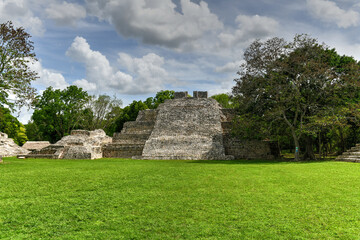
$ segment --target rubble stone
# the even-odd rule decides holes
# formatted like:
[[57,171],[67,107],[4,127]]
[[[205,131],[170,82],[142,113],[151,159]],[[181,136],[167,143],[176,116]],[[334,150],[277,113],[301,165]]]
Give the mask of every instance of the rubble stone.
[[73,130],[69,136],[66,136],[57,142],[39,150],[34,150],[29,154],[24,157],[31,158],[40,158],[63,159],[97,159],[103,157],[102,150],[103,145],[111,142],[111,137],[106,136],[105,132],[100,129],[92,131],[80,130]]
[[356,144],[356,145],[357,146],[353,147],[340,155],[335,159],[338,161],[355,162],[360,163],[360,144]]
[[9,139],[7,134],[0,132],[0,155],[4,157],[15,156],[16,156],[20,154],[25,154],[29,153],[29,151],[17,145],[13,140],[13,139],[10,138]]

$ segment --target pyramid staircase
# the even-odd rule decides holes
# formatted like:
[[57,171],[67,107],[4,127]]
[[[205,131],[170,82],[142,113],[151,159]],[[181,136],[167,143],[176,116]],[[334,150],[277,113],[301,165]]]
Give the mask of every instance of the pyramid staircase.
[[356,146],[348,150],[341,155],[340,155],[335,159],[338,161],[355,162],[360,162],[360,144],[356,144]]
[[150,110],[146,110],[140,111],[136,121],[132,121],[124,123],[124,127],[120,133],[114,133],[112,143],[106,144],[103,148],[103,157],[108,158],[131,158],[134,156],[141,156],[145,143],[148,139],[153,129],[155,124],[156,114],[156,110]]

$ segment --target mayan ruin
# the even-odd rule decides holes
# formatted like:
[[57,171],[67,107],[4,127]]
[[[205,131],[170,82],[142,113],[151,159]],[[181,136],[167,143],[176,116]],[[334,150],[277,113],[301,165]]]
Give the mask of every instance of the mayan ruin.
[[234,113],[232,109],[223,109],[216,100],[207,97],[207,92],[199,91],[194,91],[193,97],[188,97],[188,92],[175,92],[175,99],[167,100],[155,110],[147,110],[141,111],[135,121],[125,123],[121,133],[115,133],[113,138],[112,143],[106,144],[103,149],[103,156],[107,158],[162,159],[212,160],[227,160],[241,158],[256,159],[254,158],[274,159],[277,155],[276,150],[270,142],[256,141],[251,142],[239,140],[231,136],[231,123]]
[[0,154],[2,157],[15,156],[22,154],[26,154],[30,152],[26,149],[17,145],[13,140],[13,139],[10,138],[9,139],[7,134],[0,132]]
[[102,146],[107,143],[111,142],[111,137],[106,136],[105,132],[99,129],[94,131],[78,130],[73,130],[69,136],[65,136],[59,141],[54,144],[51,144],[43,148],[34,150],[30,153],[22,157],[28,158],[38,158],[61,159],[95,159],[102,158]]

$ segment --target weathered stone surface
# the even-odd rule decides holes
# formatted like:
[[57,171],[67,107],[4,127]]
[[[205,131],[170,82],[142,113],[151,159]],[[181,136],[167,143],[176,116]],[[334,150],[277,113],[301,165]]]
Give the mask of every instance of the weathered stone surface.
[[15,143],[14,143],[13,139],[10,138],[9,139],[7,134],[0,132],[0,155],[4,157],[12,156],[16,156],[20,154],[25,154],[29,153],[29,151],[19,146]]
[[188,92],[186,91],[182,92],[175,92],[174,95],[174,99],[182,98],[186,98],[188,96]]
[[359,163],[360,161],[360,144],[356,144],[356,145],[357,146],[353,147],[340,155],[335,159],[338,161],[355,162]]
[[69,136],[66,136],[56,143],[48,146],[39,150],[35,150],[30,153],[25,157],[32,158],[42,158],[65,159],[93,159],[102,158],[102,146],[106,144],[111,142],[111,137],[106,136],[105,132],[100,129],[92,131],[78,130],[73,130]]
[[121,133],[114,133],[113,142],[104,146],[103,151],[104,157],[155,159],[215,159],[219,160],[224,159],[243,158],[252,159],[256,158],[271,159],[278,155],[271,142],[257,141],[248,141],[240,140],[230,137],[232,122],[236,113],[233,109],[222,109],[215,99],[207,99],[207,92],[194,91],[193,97],[188,97],[188,92],[175,92],[173,100],[167,100],[159,106],[157,110],[148,110],[140,111],[136,121],[125,123]]
[[126,122],[121,132],[122,133],[114,133],[112,143],[106,144],[103,148],[103,157],[108,158],[130,158],[134,156],[141,156],[146,140],[148,139],[154,127],[155,121],[157,115],[157,111],[148,109],[139,112],[136,121]]
[[206,91],[193,91],[193,98],[207,98],[208,96],[208,92]]
[[143,159],[230,159],[232,156],[225,156],[225,152],[223,144],[223,132],[220,119],[225,118],[222,113],[220,106],[215,99],[201,98],[179,98],[177,99],[169,100],[164,103],[159,105],[158,109],[158,113],[153,131],[145,144],[142,156]]
[[238,139],[229,135],[224,135],[224,141],[225,153],[228,155],[233,155],[235,159],[261,159],[270,160],[274,159],[280,155],[277,148],[276,143],[268,141],[250,140],[244,140]]
[[22,147],[30,151],[37,150],[44,148],[50,145],[50,142],[48,141],[27,141]]

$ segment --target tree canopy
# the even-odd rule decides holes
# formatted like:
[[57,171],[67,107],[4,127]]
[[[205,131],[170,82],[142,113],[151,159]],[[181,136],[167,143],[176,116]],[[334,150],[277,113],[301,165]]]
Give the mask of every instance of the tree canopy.
[[[16,106],[30,105],[30,101],[34,99],[35,95],[35,89],[31,86],[31,82],[37,78],[37,73],[29,68],[29,62],[38,61],[35,57],[33,42],[30,40],[31,36],[22,27],[16,28],[13,25],[11,21],[0,24],[0,106],[8,106],[11,110]],[[16,100],[9,100],[9,94],[13,94],[16,96]]]
[[0,132],[3,132],[7,134],[9,138],[13,138],[14,142],[19,145],[23,145],[28,139],[26,134],[25,127],[18,121],[16,117],[12,116],[10,110],[6,108],[0,107]]
[[37,100],[35,104],[35,109],[32,118],[33,123],[35,123],[38,130],[41,133],[43,140],[47,140],[53,143],[60,139],[64,136],[70,134],[70,131],[74,129],[81,128],[85,112],[85,107],[90,98],[87,92],[76,86],[70,86],[63,90],[55,90],[51,87],[47,88]]
[[[279,38],[273,38],[263,42],[258,40],[252,43],[246,50],[244,54],[245,63],[240,67],[239,78],[235,80],[236,84],[233,88],[233,93],[239,103],[240,119],[242,123],[246,122],[249,129],[257,129],[254,135],[262,133],[269,136],[271,131],[283,134],[287,129],[292,137],[295,147],[295,159],[299,161],[300,140],[305,138],[308,145],[311,140],[311,136],[315,130],[310,128],[315,119],[323,119],[338,116],[340,110],[348,107],[349,103],[358,99],[359,90],[360,68],[358,63],[351,57],[338,55],[334,49],[330,49],[316,40],[306,35],[296,35],[291,43]],[[255,124],[257,128],[248,125]]]
[[115,132],[120,132],[123,127],[124,123],[128,121],[135,121],[137,117],[139,111],[147,109],[156,109],[159,105],[160,104],[164,102],[165,100],[174,98],[174,91],[170,90],[163,90],[158,92],[154,98],[152,97],[147,98],[144,102],[140,101],[133,101],[130,105],[125,107],[121,112],[120,116],[116,119],[115,126]]

